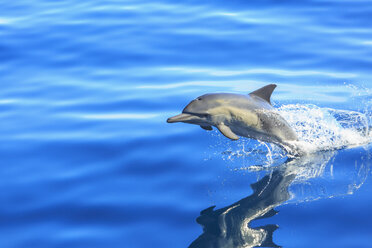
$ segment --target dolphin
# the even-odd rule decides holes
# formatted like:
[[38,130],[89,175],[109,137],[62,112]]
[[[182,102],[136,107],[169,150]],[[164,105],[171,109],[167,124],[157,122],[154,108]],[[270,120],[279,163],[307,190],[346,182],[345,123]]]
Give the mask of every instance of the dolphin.
[[295,155],[299,155],[298,149],[294,146],[293,142],[298,140],[297,135],[287,122],[275,109],[271,104],[270,98],[276,86],[275,84],[270,84],[261,88],[246,95],[227,93],[220,93],[206,94],[198,97],[190,102],[183,110],[181,114],[168,118],[166,122],[170,123],[181,122],[199,125],[206,130],[212,130],[212,126],[216,127],[223,135],[232,140],[238,140],[240,136],[276,144],[283,148],[290,154]]

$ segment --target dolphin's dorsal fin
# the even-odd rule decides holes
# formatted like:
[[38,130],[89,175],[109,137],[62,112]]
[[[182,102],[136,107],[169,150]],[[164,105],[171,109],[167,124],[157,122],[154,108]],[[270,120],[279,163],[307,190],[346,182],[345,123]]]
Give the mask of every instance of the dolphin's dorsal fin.
[[270,84],[250,93],[249,95],[254,95],[259,97],[271,104],[270,98],[273,92],[277,85],[273,84]]

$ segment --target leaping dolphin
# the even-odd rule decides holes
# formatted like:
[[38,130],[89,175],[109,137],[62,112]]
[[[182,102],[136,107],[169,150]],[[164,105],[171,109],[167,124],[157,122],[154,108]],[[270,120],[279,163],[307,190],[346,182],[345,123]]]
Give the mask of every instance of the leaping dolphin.
[[240,136],[246,137],[279,145],[292,155],[297,155],[299,153],[291,142],[298,140],[297,135],[286,121],[273,107],[270,100],[271,95],[276,86],[275,84],[270,84],[250,93],[246,95],[226,93],[205,94],[190,102],[183,110],[181,114],[168,118],[166,122],[170,123],[181,122],[199,125],[206,130],[211,130],[214,125],[223,135],[232,140],[238,140]]

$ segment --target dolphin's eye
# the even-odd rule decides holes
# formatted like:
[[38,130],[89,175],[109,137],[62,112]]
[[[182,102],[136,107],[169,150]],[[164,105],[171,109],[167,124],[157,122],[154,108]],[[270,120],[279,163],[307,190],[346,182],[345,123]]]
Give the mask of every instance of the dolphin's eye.
[[200,98],[202,97],[199,97],[195,99],[198,100],[198,101],[203,99]]

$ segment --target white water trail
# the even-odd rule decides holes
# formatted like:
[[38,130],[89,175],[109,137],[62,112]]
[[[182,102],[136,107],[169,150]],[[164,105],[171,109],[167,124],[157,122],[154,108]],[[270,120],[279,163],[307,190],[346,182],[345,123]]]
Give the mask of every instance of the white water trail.
[[323,108],[310,104],[307,105],[295,104],[285,105],[278,108],[278,112],[284,117],[297,134],[299,141],[293,142],[293,144],[308,154],[314,153],[320,151],[335,150],[343,148],[347,148],[364,145],[371,142],[371,137],[369,134],[369,126],[368,119],[366,114],[354,111],[342,110],[338,110],[327,108]]

